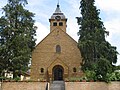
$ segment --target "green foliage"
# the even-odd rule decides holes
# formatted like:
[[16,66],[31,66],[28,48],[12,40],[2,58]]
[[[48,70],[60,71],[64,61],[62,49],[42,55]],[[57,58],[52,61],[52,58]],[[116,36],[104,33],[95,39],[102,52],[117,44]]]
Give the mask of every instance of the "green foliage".
[[3,12],[3,16],[0,19],[0,70],[1,76],[4,71],[5,70],[9,71],[13,71],[14,77],[15,77],[19,76],[21,72],[24,72],[28,70],[28,65],[30,61],[31,57],[31,53],[33,50],[35,46],[35,41],[37,40],[33,37],[36,35],[36,27],[34,26],[34,22],[36,22],[32,19],[34,16],[34,14],[33,13],[28,11],[29,10],[24,9],[25,4],[27,4],[27,1],[25,0],[8,0],[8,4],[2,8]]
[[120,82],[120,69],[117,73],[116,71],[115,74],[118,82],[119,80]]
[[107,82],[113,81],[117,81],[117,79],[115,73],[110,73],[112,74],[107,73],[105,80]]
[[82,78],[76,77],[72,77],[68,79],[68,81],[73,82],[78,81],[82,81]]
[[6,79],[5,77],[1,76],[0,79],[0,81],[2,81]]
[[107,74],[112,74],[110,73],[114,72],[113,67],[107,59],[102,58],[101,57],[97,63],[97,69],[96,67],[95,71],[97,78],[97,80],[104,81],[108,80],[107,79],[106,76],[107,78]]
[[20,81],[20,77],[15,77],[14,80],[15,81],[17,82]]
[[89,81],[92,80],[96,80],[96,73],[93,71],[86,70],[85,73],[85,75]]
[[100,58],[100,59],[97,64],[98,64],[97,67],[97,71],[96,69],[97,73],[98,74],[99,74],[103,76],[106,76],[107,72],[108,73],[114,72],[112,70],[112,66],[109,61],[103,58]]
[[120,81],[120,72],[114,72],[109,74],[108,72],[105,79],[106,82],[115,81]]
[[95,0],[81,0],[80,4],[81,4],[80,8],[82,17],[77,17],[77,22],[80,27],[79,26],[79,30],[78,35],[80,36],[78,42],[78,46],[81,52],[82,58],[83,56],[82,70],[84,71],[88,70],[91,71],[95,71],[96,74],[98,79],[105,79],[105,75],[106,77],[107,73],[109,73],[113,72],[113,68],[114,68],[112,64],[117,62],[117,56],[118,52],[116,51],[116,47],[112,46],[111,45],[110,43],[105,40],[105,36],[109,35],[109,32],[105,31],[105,27],[104,27],[103,23],[99,17],[100,10],[97,10],[96,6],[94,6]]
[[99,58],[101,59],[95,64],[97,65],[94,65],[94,70],[86,70],[85,72],[85,76],[89,82],[90,80],[99,81],[103,81],[107,82],[114,81],[120,81],[120,71],[118,70],[114,71],[114,67],[113,69],[114,66],[111,65],[109,61],[103,58]]
[[119,66],[115,66],[115,70],[120,70],[120,64]]

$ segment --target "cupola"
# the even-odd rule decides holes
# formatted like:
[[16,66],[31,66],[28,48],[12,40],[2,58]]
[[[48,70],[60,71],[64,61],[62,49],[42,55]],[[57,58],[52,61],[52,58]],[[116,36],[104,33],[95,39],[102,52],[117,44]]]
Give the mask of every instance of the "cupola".
[[57,7],[55,11],[49,20],[50,24],[50,31],[52,31],[57,28],[61,28],[62,30],[66,32],[66,28],[67,24],[66,26],[67,19],[64,14],[65,13],[62,13],[60,9],[60,5],[58,4],[57,3]]

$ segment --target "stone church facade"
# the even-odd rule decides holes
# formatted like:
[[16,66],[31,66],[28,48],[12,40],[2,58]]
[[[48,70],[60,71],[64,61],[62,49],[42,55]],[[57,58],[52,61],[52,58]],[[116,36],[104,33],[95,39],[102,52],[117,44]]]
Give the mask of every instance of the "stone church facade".
[[77,42],[66,33],[67,21],[67,19],[63,13],[61,12],[60,7],[58,4],[57,7],[55,11],[49,20],[50,24],[50,32],[36,47],[32,53],[32,57],[31,72],[31,79],[34,80],[48,80],[46,81],[55,80],[65,80],[74,77],[78,77],[82,76],[81,66],[80,65],[82,61],[81,54],[77,46]]

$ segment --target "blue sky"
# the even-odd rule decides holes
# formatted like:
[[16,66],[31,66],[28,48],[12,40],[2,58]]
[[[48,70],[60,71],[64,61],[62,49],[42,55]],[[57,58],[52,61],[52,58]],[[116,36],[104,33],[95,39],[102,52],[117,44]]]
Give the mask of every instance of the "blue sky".
[[[120,54],[120,0],[96,0],[95,6],[96,5],[99,10],[100,8],[100,17],[104,23],[106,30],[109,31],[110,35],[105,38],[112,44],[112,45],[117,47],[117,50]],[[53,13],[55,11],[58,0],[28,0],[28,5],[26,5],[26,8],[30,11],[36,14],[34,18],[36,21],[35,25],[38,27],[37,32],[37,43],[41,41],[50,31],[49,26],[49,19]],[[61,11],[63,12],[68,19],[67,24],[67,33],[73,38],[77,41],[78,41],[78,39],[77,32],[79,31],[79,27],[78,27],[76,18],[75,17],[81,16],[80,13],[79,7],[80,5],[80,0],[59,0],[60,4]],[[7,0],[0,0],[0,7],[1,8],[7,3]],[[118,61],[117,65],[120,65],[120,55],[118,55]],[[1,16],[1,9],[0,8],[0,16]]]

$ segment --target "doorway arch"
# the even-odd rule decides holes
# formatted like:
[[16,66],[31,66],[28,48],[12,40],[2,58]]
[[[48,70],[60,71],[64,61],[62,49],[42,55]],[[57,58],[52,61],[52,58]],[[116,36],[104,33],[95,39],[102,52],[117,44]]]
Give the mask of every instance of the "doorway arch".
[[53,80],[58,81],[64,80],[63,79],[64,70],[62,66],[58,65],[57,65],[53,67]]

